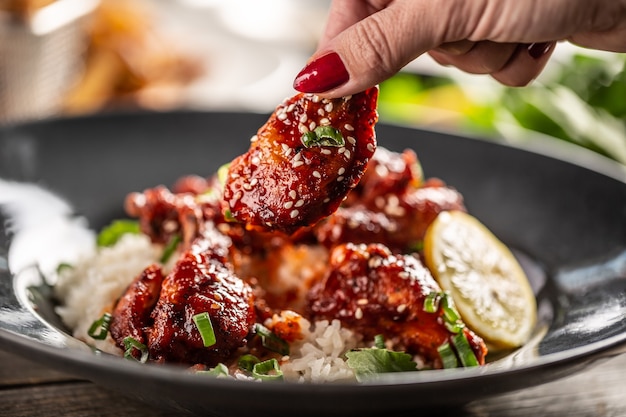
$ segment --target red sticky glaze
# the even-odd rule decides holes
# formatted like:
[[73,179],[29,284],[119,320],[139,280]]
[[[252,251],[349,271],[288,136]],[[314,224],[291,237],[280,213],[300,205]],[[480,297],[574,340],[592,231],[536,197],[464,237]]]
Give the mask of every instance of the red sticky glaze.
[[[335,211],[350,191],[357,185],[376,149],[375,124],[378,118],[376,109],[378,89],[374,88],[350,97],[329,100],[306,94],[298,94],[279,105],[266,123],[254,137],[248,152],[234,159],[230,166],[224,190],[224,205],[234,218],[252,228],[262,228],[292,233],[302,227],[312,225]],[[329,125],[339,130],[345,139],[345,147],[324,146],[305,147],[302,142],[302,134],[323,125]]]

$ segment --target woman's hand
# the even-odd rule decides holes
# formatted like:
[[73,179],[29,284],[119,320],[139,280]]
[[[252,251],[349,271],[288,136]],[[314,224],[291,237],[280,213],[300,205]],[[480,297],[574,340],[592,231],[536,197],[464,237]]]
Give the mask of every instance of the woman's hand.
[[324,97],[346,96],[366,89],[390,77],[411,61],[424,53],[428,53],[441,65],[453,65],[469,73],[488,74],[505,85],[518,86],[526,85],[539,74],[547,62],[554,48],[555,42],[565,40],[584,47],[626,53],[626,0],[349,0],[333,0],[326,27],[317,51],[294,81],[294,88],[299,91],[318,94]]

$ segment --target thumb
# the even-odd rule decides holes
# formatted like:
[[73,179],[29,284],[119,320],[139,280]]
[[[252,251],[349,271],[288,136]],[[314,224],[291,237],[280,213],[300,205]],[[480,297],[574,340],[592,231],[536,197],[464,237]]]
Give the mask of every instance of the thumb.
[[452,10],[442,10],[446,5],[454,2],[442,2],[409,0],[405,1],[399,0],[359,21],[325,43],[313,56],[294,81],[294,88],[300,92],[313,93],[330,98],[354,94],[379,83],[397,72],[408,63],[420,55],[446,41],[463,39],[462,33],[454,34],[444,28],[448,27],[441,17],[457,14]]

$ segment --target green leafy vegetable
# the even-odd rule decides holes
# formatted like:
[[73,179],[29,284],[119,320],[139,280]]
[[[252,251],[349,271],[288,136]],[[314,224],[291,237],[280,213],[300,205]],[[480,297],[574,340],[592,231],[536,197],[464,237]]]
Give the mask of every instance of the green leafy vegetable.
[[112,317],[110,313],[104,313],[99,319],[94,321],[88,330],[88,335],[96,340],[102,340],[106,339],[109,329]]
[[345,146],[345,141],[340,131],[334,127],[328,126],[319,126],[314,130],[306,133],[300,138],[305,147],[309,148],[315,146],[327,146],[340,147]]
[[280,338],[264,326],[258,323],[257,323],[255,327],[256,333],[261,337],[263,346],[270,350],[278,353],[282,355],[289,355],[290,350],[289,345],[286,341]]
[[283,373],[281,370],[277,360],[275,359],[270,359],[265,361],[254,364],[252,371],[252,375],[257,379],[264,380],[283,380]]
[[209,314],[207,312],[203,312],[193,316],[193,320],[198,330],[203,341],[204,347],[209,347],[215,345],[216,341],[216,336],[213,329]]
[[417,371],[417,364],[412,360],[412,356],[404,352],[396,352],[385,349],[374,347],[376,348],[364,348],[350,351],[346,353],[347,361],[347,365],[354,370],[357,380],[361,382],[377,374],[394,372]]
[[[149,356],[149,352],[146,345],[138,341],[132,337],[128,336],[123,339],[123,343],[125,350],[124,354],[124,358],[137,361],[141,363],[145,363]],[[135,358],[134,354],[132,353],[136,351],[140,351],[141,355],[139,359]]]
[[139,223],[134,220],[129,220],[121,219],[119,220],[115,220],[110,224],[101,230],[97,237],[97,245],[100,247],[106,247],[115,245],[124,234],[137,234],[141,233]]

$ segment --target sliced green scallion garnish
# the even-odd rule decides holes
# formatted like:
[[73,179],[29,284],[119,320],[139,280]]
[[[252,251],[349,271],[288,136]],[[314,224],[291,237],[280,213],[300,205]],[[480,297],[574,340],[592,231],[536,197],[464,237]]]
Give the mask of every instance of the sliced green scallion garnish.
[[248,372],[252,372],[254,367],[257,363],[262,362],[257,357],[251,354],[245,354],[240,357],[238,361],[238,366],[239,368]]
[[441,358],[444,369],[457,368],[459,364],[455,353],[450,344],[447,342],[438,347],[438,352]]
[[[132,337],[128,336],[123,339],[123,342],[125,350],[124,354],[124,358],[129,359],[135,360],[141,363],[145,363],[148,359],[149,355],[149,352],[146,345],[138,341]],[[136,351],[139,351],[141,355],[139,359],[138,359],[132,354]]]
[[441,304],[443,312],[444,319],[444,323],[450,332],[455,333],[461,332],[465,325],[462,321],[461,318],[454,305],[454,303],[451,297],[448,293],[443,293]]
[[345,141],[340,131],[332,126],[318,126],[317,128],[302,135],[301,140],[304,146],[308,148],[316,146],[325,146],[340,147],[345,146]]
[[134,220],[119,219],[121,220],[115,220],[101,230],[97,237],[97,245],[100,247],[107,247],[115,245],[124,234],[140,234],[141,232],[139,222]]
[[211,376],[219,378],[222,377],[230,377],[230,374],[228,368],[225,364],[221,363],[218,363],[215,367],[205,371],[198,371],[195,373],[199,374]]
[[374,346],[379,349],[385,349],[384,336],[381,334],[379,334],[374,337]]
[[193,316],[193,320],[199,332],[203,342],[204,347],[209,347],[215,345],[216,341],[216,336],[209,315],[206,311]]
[[431,313],[435,313],[437,312],[439,308],[440,298],[441,294],[433,291],[434,292],[429,293],[426,297],[423,304],[423,310],[426,312]]
[[462,365],[465,367],[479,366],[479,363],[470,345],[464,332],[462,331],[452,336],[452,342],[457,352]]
[[258,323],[257,323],[255,327],[255,331],[261,338],[263,346],[268,349],[278,353],[284,356],[289,354],[290,350],[289,345],[286,341],[280,338],[264,326]]
[[87,332],[90,337],[96,340],[102,340],[106,339],[109,329],[112,317],[110,313],[104,313],[101,317],[93,322]]
[[165,247],[162,255],[159,261],[163,264],[167,263],[167,262],[175,252],[178,245],[182,240],[182,237],[179,235],[175,235],[171,237],[169,241]]
[[270,359],[265,361],[254,364],[252,371],[252,376],[257,379],[264,380],[283,380],[283,373],[280,368],[278,361],[275,359]]

